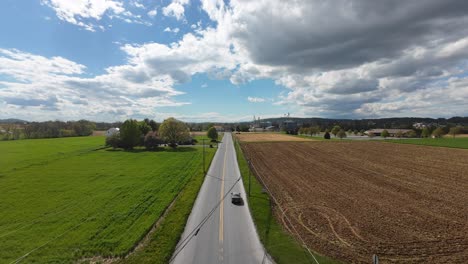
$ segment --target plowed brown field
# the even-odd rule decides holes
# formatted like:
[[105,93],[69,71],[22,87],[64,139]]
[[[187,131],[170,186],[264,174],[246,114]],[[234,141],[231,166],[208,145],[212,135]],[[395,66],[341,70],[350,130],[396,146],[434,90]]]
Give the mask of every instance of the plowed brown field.
[[[377,253],[382,263],[468,263],[468,150],[393,144],[378,142],[284,142],[282,143],[251,143],[242,145],[246,157],[250,159],[258,176],[263,179],[309,247],[323,254],[346,262],[359,263],[371,263],[372,255]],[[283,223],[287,223],[276,208],[276,214]],[[288,230],[291,226],[284,224]]]
[[294,141],[301,141],[299,142],[308,141],[314,141],[313,139],[309,139],[296,137],[290,135],[277,133],[240,133],[242,134],[237,134],[235,135],[240,141],[245,142],[274,142],[279,141],[283,142]]

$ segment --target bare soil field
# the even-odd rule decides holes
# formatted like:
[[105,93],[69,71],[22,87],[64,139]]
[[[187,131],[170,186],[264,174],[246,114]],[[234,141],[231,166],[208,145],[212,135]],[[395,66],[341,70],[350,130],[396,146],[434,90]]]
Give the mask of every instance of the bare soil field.
[[299,142],[310,141],[315,141],[312,139],[308,139],[296,137],[290,135],[277,133],[240,133],[242,134],[237,134],[235,135],[240,141],[245,142],[280,142],[295,141]]
[[[285,212],[295,228],[310,248],[322,254],[345,262],[358,263],[371,263],[373,254],[378,254],[381,263],[466,263],[468,256],[468,150],[409,145],[390,144],[379,142],[285,142],[283,143],[241,144],[246,157],[252,161],[255,174],[262,179]],[[294,230],[280,211],[279,207],[275,206],[275,213],[286,229]]]
[[106,131],[102,131],[96,130],[94,132],[93,130],[92,136],[104,136],[106,133]]

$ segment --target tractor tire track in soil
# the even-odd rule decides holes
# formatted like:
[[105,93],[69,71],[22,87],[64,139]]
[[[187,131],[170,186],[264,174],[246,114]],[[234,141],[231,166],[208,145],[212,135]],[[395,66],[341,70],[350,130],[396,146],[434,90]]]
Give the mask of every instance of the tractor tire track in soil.
[[[466,263],[468,256],[468,156],[468,150],[409,145],[390,144],[381,142],[265,142],[241,144],[244,152],[290,219],[309,247],[323,254],[346,262],[359,263],[370,263],[373,254],[378,254],[382,263]],[[281,213],[275,212],[276,216],[281,218]]]

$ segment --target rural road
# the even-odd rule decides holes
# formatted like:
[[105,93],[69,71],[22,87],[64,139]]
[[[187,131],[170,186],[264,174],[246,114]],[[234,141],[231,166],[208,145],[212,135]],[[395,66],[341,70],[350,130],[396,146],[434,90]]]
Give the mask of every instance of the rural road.
[[[240,205],[231,204],[231,192],[240,192],[245,201],[246,195],[241,179],[239,182],[240,174],[231,133],[225,133],[222,142],[219,146],[197,198],[183,234],[174,253],[172,263],[182,264],[193,263],[203,264],[226,263],[238,264],[243,263],[247,264],[254,263],[271,263],[266,254],[257,234],[247,203]],[[226,193],[227,197],[220,203]],[[199,224],[204,222],[201,228]]]

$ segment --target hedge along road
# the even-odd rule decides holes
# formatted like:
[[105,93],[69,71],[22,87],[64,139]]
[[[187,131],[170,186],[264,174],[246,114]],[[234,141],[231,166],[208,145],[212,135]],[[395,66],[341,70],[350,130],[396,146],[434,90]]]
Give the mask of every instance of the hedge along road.
[[[202,264],[219,263],[271,263],[267,254],[261,244],[250,213],[246,199],[246,194],[241,180],[231,133],[225,133],[223,139],[209,169],[192,211],[181,239],[175,250],[171,263],[198,263]],[[231,203],[231,192],[240,192],[244,200],[243,205],[235,205]]]

